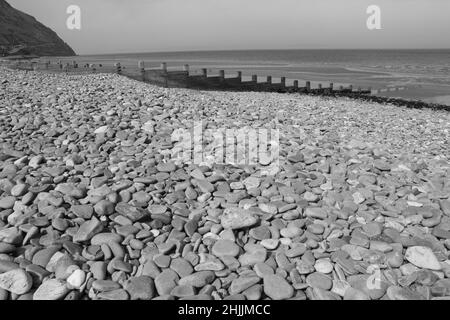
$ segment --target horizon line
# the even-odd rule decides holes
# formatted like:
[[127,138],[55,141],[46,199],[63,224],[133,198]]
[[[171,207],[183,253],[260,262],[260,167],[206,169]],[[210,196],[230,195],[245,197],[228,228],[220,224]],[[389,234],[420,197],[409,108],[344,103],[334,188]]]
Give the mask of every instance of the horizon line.
[[301,48],[279,49],[215,49],[211,50],[199,49],[175,50],[161,51],[152,51],[130,52],[121,52],[99,53],[82,53],[76,55],[78,56],[105,55],[110,55],[143,54],[152,54],[175,53],[185,53],[208,52],[223,52],[256,51],[320,51],[370,51],[409,51],[435,51],[450,50],[450,46],[449,48]]

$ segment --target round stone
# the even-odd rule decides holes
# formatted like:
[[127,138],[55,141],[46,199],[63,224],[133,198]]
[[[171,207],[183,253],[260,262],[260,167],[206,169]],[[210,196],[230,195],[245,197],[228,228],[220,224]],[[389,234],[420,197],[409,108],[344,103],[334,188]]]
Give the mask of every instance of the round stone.
[[76,269],[67,279],[67,284],[69,288],[76,289],[80,289],[84,283],[86,278],[86,275],[84,271],[80,269]]
[[252,228],[249,233],[250,235],[250,236],[257,240],[261,240],[268,239],[271,237],[271,233],[270,229],[266,226],[258,226],[260,227]]
[[333,270],[333,264],[327,259],[320,259],[316,260],[314,267],[316,271],[324,274],[328,274],[332,272]]
[[155,295],[155,288],[153,279],[147,276],[141,276],[139,277],[133,277],[127,280],[124,284],[124,288],[129,294],[131,300],[148,300],[152,299]]
[[240,251],[238,246],[232,241],[228,240],[219,240],[214,243],[214,244],[212,248],[212,254],[218,257],[225,256],[231,256],[235,257],[238,256]]
[[5,196],[7,197],[0,198],[0,209],[12,209],[15,203],[16,199],[15,197],[11,196]]
[[282,229],[280,231],[281,236],[282,236],[285,238],[294,238],[300,235],[301,235],[301,229],[295,226],[292,226],[292,225]]
[[163,295],[168,294],[177,286],[177,283],[179,278],[176,272],[170,269],[165,269],[156,277],[154,283],[157,291],[159,295]]
[[263,284],[264,293],[273,300],[283,300],[291,298],[294,294],[294,290],[292,286],[283,278],[278,275],[266,275],[264,278],[264,286]]
[[278,240],[280,239],[263,239],[260,244],[265,248],[269,250],[275,250],[278,246],[280,241]]
[[309,286],[313,288],[317,288],[325,290],[329,290],[331,289],[333,284],[331,278],[322,273],[317,272],[313,272],[315,273],[309,274],[306,278],[306,282]]

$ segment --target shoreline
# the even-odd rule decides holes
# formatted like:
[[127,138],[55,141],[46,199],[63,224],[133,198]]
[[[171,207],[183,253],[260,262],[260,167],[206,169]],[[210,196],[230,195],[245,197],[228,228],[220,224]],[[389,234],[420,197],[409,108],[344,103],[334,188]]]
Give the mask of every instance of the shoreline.
[[[381,92],[378,90],[374,93],[362,95],[356,91],[350,92],[328,92],[312,90],[312,92],[306,92],[305,94],[335,97],[343,96],[363,101],[369,101],[379,103],[386,103],[409,108],[416,108],[420,109],[424,108],[445,110],[450,112],[450,105],[447,101],[449,96],[434,96],[423,100],[401,98],[396,96],[398,89],[394,91]],[[244,85],[241,89],[236,87],[230,88],[219,89],[215,86],[208,88],[209,84],[201,84],[200,88],[193,89],[206,90],[220,90],[234,92],[244,92],[248,91],[267,92],[268,90],[263,89],[246,89]],[[94,71],[90,69],[68,69],[67,72],[77,72],[96,74],[102,72],[113,73],[117,72],[116,68],[105,65],[101,68],[97,66],[98,70]],[[121,74],[132,79],[139,80],[140,72],[137,68],[129,67],[123,67]],[[275,89],[269,90],[273,92],[293,93],[297,93],[298,90],[293,90],[293,88],[286,86],[286,88]],[[66,72],[61,69],[54,68],[50,71],[46,70],[42,70],[42,72]],[[32,66],[16,66],[15,68],[19,69],[32,70]],[[312,86],[323,86],[317,82],[312,81]],[[171,87],[184,87],[178,84]],[[159,85],[159,83],[153,83],[147,80],[146,82]],[[193,75],[199,70],[194,70]],[[277,78],[273,78],[272,81],[276,81]],[[258,75],[258,80],[262,77]],[[286,79],[285,81],[294,81]],[[10,67],[14,68],[14,64]]]

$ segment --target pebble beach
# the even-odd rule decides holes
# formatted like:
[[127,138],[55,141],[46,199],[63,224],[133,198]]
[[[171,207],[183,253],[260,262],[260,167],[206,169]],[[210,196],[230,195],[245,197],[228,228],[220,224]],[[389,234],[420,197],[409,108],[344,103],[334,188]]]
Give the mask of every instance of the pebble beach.
[[[17,71],[0,67],[0,300],[332,300],[425,300],[450,299],[450,112],[429,109],[411,109],[356,100],[294,94],[199,91],[161,88],[113,74],[72,75]],[[207,129],[265,128],[279,130],[279,164],[276,171],[266,175],[267,163],[255,165],[220,164],[202,165],[173,160],[169,151],[176,145],[171,136],[175,130],[190,130],[198,120]]]

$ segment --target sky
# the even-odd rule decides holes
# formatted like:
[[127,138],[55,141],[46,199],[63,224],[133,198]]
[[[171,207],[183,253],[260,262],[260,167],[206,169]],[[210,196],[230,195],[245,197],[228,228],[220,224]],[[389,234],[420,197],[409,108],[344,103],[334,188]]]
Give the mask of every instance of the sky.
[[[407,48],[421,49],[434,48],[450,48],[450,0],[444,0],[6,0],[14,7],[33,16],[39,21],[52,29],[79,54],[88,54],[175,51],[261,49],[384,49]],[[366,11],[369,5],[378,5],[381,10],[381,30],[368,30],[366,23],[369,16]],[[78,5],[81,10],[81,30],[69,30],[65,24],[70,15],[65,12],[70,5]]]

